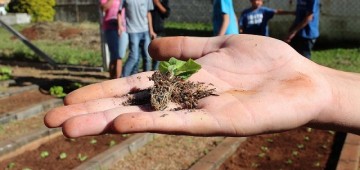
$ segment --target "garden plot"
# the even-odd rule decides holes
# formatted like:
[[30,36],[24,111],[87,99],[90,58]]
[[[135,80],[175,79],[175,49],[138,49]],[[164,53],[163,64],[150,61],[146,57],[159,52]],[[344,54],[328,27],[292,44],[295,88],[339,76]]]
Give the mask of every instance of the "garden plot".
[[323,169],[336,167],[345,137],[345,134],[341,133],[335,133],[331,131],[317,130],[309,128],[300,128],[291,131],[280,133],[250,137],[248,137],[246,141],[242,142],[234,153],[228,157],[228,159],[221,164],[218,169],[220,170],[227,169],[304,169]]

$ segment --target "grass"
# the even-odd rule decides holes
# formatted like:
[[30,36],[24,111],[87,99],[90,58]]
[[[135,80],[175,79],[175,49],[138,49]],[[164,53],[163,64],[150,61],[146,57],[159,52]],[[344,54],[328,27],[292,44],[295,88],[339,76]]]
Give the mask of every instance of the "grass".
[[324,66],[330,67],[336,69],[353,72],[360,72],[360,48],[351,48],[347,49],[343,48],[334,48],[336,49],[331,49],[315,51],[312,53],[312,57],[313,61]]
[[[56,41],[50,40],[44,39],[46,40],[35,40],[31,42],[44,52],[53,58],[57,63],[74,65],[78,65],[101,66],[102,64],[101,51],[99,50],[87,47],[80,43],[78,45],[74,45],[73,40],[66,40]],[[20,61],[41,61],[41,59],[29,48],[19,40],[14,38],[12,34],[6,30],[0,28],[0,39],[6,41],[0,41],[0,58],[6,59],[13,58]],[[18,25],[14,26],[14,30],[20,31],[26,27],[30,27],[32,24],[28,24],[24,25]],[[79,24],[74,27],[82,28],[95,28],[91,24],[88,23],[84,24]],[[85,39],[86,37],[82,37]]]

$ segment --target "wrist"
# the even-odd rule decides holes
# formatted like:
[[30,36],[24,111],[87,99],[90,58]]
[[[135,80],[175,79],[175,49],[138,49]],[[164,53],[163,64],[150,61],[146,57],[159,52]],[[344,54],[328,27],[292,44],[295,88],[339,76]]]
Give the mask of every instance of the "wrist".
[[318,120],[320,124],[320,127],[323,126],[328,129],[331,129],[356,133],[356,134],[360,134],[360,91],[358,87],[360,87],[360,76],[359,74],[340,71],[324,67],[322,67],[321,71],[325,79],[328,83],[331,91],[330,95],[330,99],[326,106],[323,110],[319,115]]

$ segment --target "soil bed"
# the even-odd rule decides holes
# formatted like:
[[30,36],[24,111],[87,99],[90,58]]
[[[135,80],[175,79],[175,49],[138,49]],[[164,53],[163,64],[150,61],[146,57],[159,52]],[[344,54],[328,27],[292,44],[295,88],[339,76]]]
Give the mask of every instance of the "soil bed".
[[[0,166],[0,169],[5,169],[12,163],[14,163],[14,169],[22,169],[27,168],[40,170],[43,169],[71,169],[76,167],[87,160],[111,147],[114,143],[117,144],[125,140],[128,137],[124,135],[104,135],[100,136],[88,137],[84,137],[73,139],[65,138],[64,136],[60,136],[42,145],[38,148],[33,148],[34,150],[26,152],[22,154],[7,160],[4,160]],[[41,153],[46,151],[50,154],[46,157],[41,157]],[[67,157],[63,159],[60,159],[60,155],[62,152],[66,153]],[[79,157],[85,158],[86,155],[86,160],[81,161]],[[96,140],[96,143],[93,142]]]
[[273,134],[248,137],[246,141],[242,143],[234,154],[228,158],[218,170],[233,169],[266,169],[270,170],[289,169],[325,169],[330,167],[335,168],[337,160],[335,155],[338,149],[335,147],[342,147],[342,144],[338,142],[333,132],[329,131],[318,130],[307,128],[298,129],[282,133]]
[[41,93],[39,90],[32,90],[30,91],[24,92],[16,95],[10,96],[6,98],[0,99],[0,115],[13,111],[17,109],[23,108],[27,106],[31,106],[31,105],[39,103],[47,100],[55,98],[51,96],[46,94]]
[[129,155],[115,164],[109,169],[113,170],[124,169],[130,170],[151,169],[169,169],[173,170],[182,169],[188,169],[193,164],[213,149],[220,143],[223,141],[224,137],[199,137],[183,136],[165,135],[161,135],[153,141],[137,151],[135,154]]

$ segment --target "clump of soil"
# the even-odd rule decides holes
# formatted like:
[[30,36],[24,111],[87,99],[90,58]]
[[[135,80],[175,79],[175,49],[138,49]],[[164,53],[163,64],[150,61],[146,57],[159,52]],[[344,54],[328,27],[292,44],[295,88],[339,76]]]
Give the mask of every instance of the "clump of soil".
[[162,73],[156,70],[153,75],[149,79],[154,82],[154,86],[149,89],[142,91],[140,91],[133,95],[129,97],[128,101],[125,102],[124,105],[133,105],[150,104],[152,109],[157,110],[164,110],[168,108],[168,104],[172,102],[178,105],[178,107],[172,109],[174,110],[187,109],[195,109],[198,104],[198,100],[214,94],[215,88],[208,87],[213,85],[211,84],[207,85],[201,82],[193,82],[181,79],[181,77],[173,76],[169,73]]

